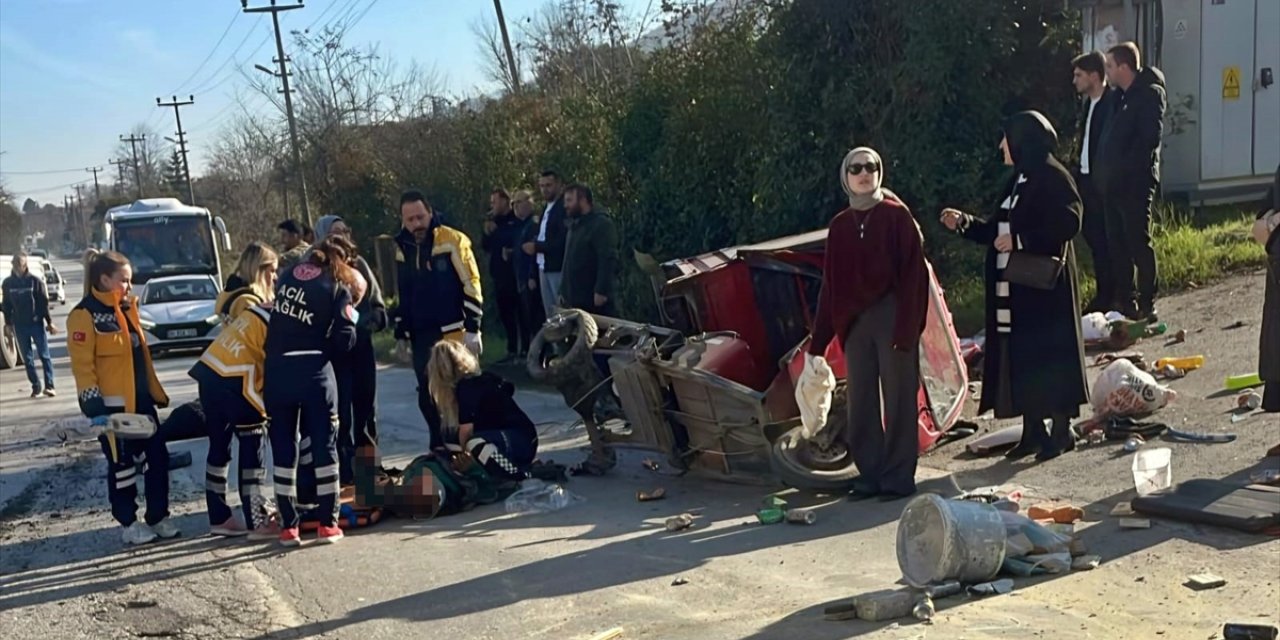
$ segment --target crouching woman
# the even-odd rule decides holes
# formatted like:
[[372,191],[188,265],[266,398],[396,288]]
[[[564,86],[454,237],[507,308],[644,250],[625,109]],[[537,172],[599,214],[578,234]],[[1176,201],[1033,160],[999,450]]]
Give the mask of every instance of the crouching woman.
[[[169,400],[158,380],[140,323],[137,298],[131,295],[132,266],[126,256],[113,251],[99,253],[91,250],[86,256],[86,295],[70,313],[67,321],[69,354],[81,411],[86,417],[97,419],[120,413],[138,414],[149,417],[158,425],[157,409],[168,406]],[[107,462],[107,489],[113,517],[124,527],[123,538],[127,544],[143,544],[160,538],[173,538],[180,532],[168,519],[169,481],[168,453],[163,435],[157,432],[145,439],[114,439],[104,435],[99,437]],[[140,467],[145,481],[146,507],[144,522],[137,519],[137,474]]]
[[441,415],[441,434],[432,434],[432,443],[441,443],[452,452],[466,452],[496,480],[520,480],[526,478],[537,453],[538,439],[535,425],[514,399],[514,386],[499,376],[481,371],[477,359],[467,347],[455,341],[443,340],[434,345],[427,373],[429,392]]

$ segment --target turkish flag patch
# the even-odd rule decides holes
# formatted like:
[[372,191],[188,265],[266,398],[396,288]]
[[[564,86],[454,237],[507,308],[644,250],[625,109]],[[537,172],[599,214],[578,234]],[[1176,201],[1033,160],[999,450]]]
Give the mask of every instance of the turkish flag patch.
[[72,334],[72,340],[75,342],[86,342],[86,336],[85,332],[77,331]]

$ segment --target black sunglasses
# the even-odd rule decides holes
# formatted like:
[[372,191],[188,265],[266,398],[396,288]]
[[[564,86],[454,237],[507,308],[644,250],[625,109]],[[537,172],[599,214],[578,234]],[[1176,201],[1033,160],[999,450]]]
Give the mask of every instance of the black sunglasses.
[[848,165],[847,172],[851,175],[859,175],[865,170],[869,173],[878,173],[880,169],[879,163],[873,161],[864,164],[860,163],[852,163]]

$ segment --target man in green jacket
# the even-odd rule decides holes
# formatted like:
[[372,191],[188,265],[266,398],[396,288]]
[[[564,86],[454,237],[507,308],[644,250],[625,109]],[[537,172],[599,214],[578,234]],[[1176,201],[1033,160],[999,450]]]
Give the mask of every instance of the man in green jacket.
[[593,314],[612,316],[617,314],[614,297],[616,269],[618,260],[618,240],[615,224],[609,216],[595,208],[591,189],[576,183],[564,190],[565,207],[569,223],[560,293],[561,306],[583,310]]

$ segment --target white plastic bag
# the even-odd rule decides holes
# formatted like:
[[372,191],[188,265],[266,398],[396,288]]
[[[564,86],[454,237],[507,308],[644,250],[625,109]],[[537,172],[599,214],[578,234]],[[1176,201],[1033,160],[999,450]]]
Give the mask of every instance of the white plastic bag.
[[823,357],[806,354],[804,366],[796,385],[795,398],[800,410],[802,423],[801,432],[806,439],[821,431],[825,425],[832,403],[832,397],[835,386],[835,378],[832,369]]
[[1107,366],[1099,375],[1094,383],[1091,396],[1092,407],[1096,415],[1131,416],[1139,416],[1152,413],[1162,408],[1175,398],[1177,393],[1173,390],[1156,382],[1153,376],[1138,369],[1129,359],[1119,359]]
[[517,515],[545,513],[560,510],[585,501],[583,497],[569,491],[559,484],[549,483],[534,479],[529,479],[521,482],[521,488],[507,498],[504,505],[507,513]]
[[1110,334],[1109,322],[1106,316],[1099,312],[1094,312],[1086,315],[1081,318],[1081,323],[1083,340],[1088,341],[1095,341],[1107,339]]

